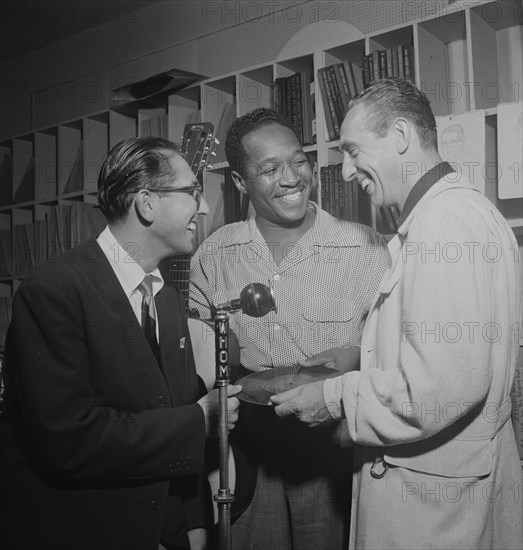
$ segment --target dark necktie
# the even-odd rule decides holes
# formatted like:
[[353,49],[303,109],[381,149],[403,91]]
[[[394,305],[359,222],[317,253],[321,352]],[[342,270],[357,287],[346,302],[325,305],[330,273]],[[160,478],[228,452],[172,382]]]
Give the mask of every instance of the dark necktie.
[[138,288],[142,294],[141,315],[141,325],[153,353],[159,362],[159,347],[156,332],[156,311],[152,288],[152,279],[151,275],[146,275]]

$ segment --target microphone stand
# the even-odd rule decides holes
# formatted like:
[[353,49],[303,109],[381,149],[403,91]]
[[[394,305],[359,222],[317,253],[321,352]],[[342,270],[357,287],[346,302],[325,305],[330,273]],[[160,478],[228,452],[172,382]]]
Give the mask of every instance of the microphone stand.
[[276,311],[276,307],[272,287],[257,283],[251,283],[242,290],[240,298],[217,306],[214,314],[216,383],[219,393],[219,426],[218,430],[219,442],[219,490],[214,496],[218,510],[218,550],[231,550],[231,523],[230,519],[231,507],[234,497],[229,488],[229,454],[228,431],[228,403],[227,390],[230,380],[229,357],[229,317],[227,312],[241,309],[244,313],[252,317],[260,317],[265,315],[270,311]]
[[230,516],[231,506],[234,499],[229,487],[228,455],[229,451],[228,436],[228,416],[227,389],[230,381],[229,358],[229,318],[226,309],[217,309],[214,318],[216,366],[216,383],[219,393],[219,426],[218,430],[219,444],[219,489],[214,498],[217,504],[218,512],[218,549],[223,550],[231,550],[231,529]]

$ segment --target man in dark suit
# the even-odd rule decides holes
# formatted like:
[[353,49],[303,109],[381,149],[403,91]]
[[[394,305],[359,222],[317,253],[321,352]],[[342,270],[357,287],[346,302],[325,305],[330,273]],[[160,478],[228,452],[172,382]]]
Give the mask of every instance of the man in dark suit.
[[[172,283],[163,280],[157,265],[167,256],[191,252],[198,216],[209,212],[194,174],[171,142],[155,138],[133,138],[116,145],[105,160],[99,176],[99,205],[109,224],[100,235],[34,271],[22,282],[13,299],[13,316],[6,342],[5,367],[5,407],[0,420],[0,543],[1,549],[105,550],[205,549],[211,501],[203,468],[205,440],[216,423],[218,404],[216,390],[201,396],[181,295]],[[236,422],[238,401],[233,395],[241,388],[229,387],[229,429]]]

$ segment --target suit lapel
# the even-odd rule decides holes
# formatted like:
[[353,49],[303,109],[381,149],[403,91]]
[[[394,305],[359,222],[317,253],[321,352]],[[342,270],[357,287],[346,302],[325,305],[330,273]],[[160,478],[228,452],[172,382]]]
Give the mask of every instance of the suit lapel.
[[[121,325],[125,331],[131,333],[122,336],[129,345],[139,347],[139,354],[148,356],[153,364],[158,364],[153,352],[150,347],[128,299],[111,265],[96,240],[92,239],[80,247],[80,257],[83,261],[86,273],[107,307],[118,314],[121,319]],[[161,369],[164,376],[165,372]]]

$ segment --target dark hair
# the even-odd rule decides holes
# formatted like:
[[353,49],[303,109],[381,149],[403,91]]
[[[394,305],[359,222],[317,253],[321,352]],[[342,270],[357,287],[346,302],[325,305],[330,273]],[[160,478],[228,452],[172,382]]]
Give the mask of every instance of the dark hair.
[[98,199],[99,207],[109,223],[124,219],[133,201],[132,193],[144,188],[151,188],[165,186],[173,179],[175,175],[170,161],[173,155],[180,154],[177,145],[165,139],[152,137],[132,138],[124,140],[115,145],[107,155],[101,168],[98,179]]
[[242,175],[245,175],[244,171],[248,161],[247,157],[247,153],[244,148],[242,141],[246,135],[262,127],[273,124],[277,124],[291,129],[281,117],[273,110],[266,108],[259,108],[250,112],[235,120],[231,125],[228,131],[225,144],[225,153],[230,168]]
[[378,136],[385,137],[394,119],[402,116],[414,123],[423,149],[437,149],[437,132],[435,118],[428,99],[424,93],[420,91],[411,80],[395,77],[391,77],[371,82],[362,92],[350,101],[348,111],[362,103],[368,110],[368,116],[367,120],[369,130]]

